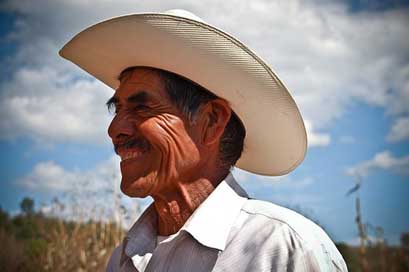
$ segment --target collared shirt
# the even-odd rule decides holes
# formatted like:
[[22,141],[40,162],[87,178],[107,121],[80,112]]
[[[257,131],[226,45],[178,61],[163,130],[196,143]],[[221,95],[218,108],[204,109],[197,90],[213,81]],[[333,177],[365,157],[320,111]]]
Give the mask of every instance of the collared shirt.
[[190,271],[296,271],[347,271],[346,265],[342,257],[331,240],[321,228],[311,221],[295,212],[268,202],[250,199],[230,174],[209,196],[197,209],[178,232],[158,242],[157,233],[158,216],[153,204],[145,211],[129,231],[122,244],[115,249],[107,266],[107,271],[175,271],[179,272]]

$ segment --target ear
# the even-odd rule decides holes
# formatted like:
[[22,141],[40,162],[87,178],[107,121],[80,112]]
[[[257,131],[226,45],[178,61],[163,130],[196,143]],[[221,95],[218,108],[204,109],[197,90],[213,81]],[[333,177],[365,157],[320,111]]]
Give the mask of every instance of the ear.
[[201,140],[204,145],[212,145],[220,139],[229,120],[231,115],[231,109],[227,101],[220,99],[211,100],[200,109],[200,115],[198,119],[201,133]]

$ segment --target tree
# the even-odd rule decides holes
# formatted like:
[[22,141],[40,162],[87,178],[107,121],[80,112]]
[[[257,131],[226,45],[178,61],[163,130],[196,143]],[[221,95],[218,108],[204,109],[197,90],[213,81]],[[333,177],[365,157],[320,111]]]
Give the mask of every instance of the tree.
[[8,225],[9,221],[9,216],[7,212],[3,210],[1,206],[0,207],[0,227],[4,227]]
[[20,206],[20,208],[23,214],[27,215],[31,215],[34,214],[34,200],[28,197],[26,197],[21,201]]

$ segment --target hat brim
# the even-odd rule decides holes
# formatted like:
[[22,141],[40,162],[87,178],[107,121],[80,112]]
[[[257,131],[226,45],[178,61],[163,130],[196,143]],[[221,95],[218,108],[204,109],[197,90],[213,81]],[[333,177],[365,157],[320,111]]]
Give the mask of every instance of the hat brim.
[[153,67],[173,72],[193,81],[228,101],[245,126],[246,134],[243,153],[236,166],[252,173],[275,176],[286,174],[295,168],[304,158],[307,146],[307,139],[304,124],[296,104],[286,88],[267,64],[248,48],[232,36],[204,22],[179,16],[161,13],[145,13],[122,16],[107,20],[92,26],[79,33],[60,50],[60,55],[77,65],[115,90],[119,85],[118,75],[125,69],[134,66],[142,66]]

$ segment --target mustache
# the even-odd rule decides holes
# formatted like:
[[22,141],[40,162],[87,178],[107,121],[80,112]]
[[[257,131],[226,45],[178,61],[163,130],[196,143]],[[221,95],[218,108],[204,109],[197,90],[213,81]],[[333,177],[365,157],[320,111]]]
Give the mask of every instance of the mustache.
[[142,152],[148,151],[149,150],[151,146],[149,142],[147,140],[140,138],[130,138],[122,143],[114,144],[114,149],[116,154],[117,153],[118,155],[118,151],[122,149],[136,148],[141,149]]

